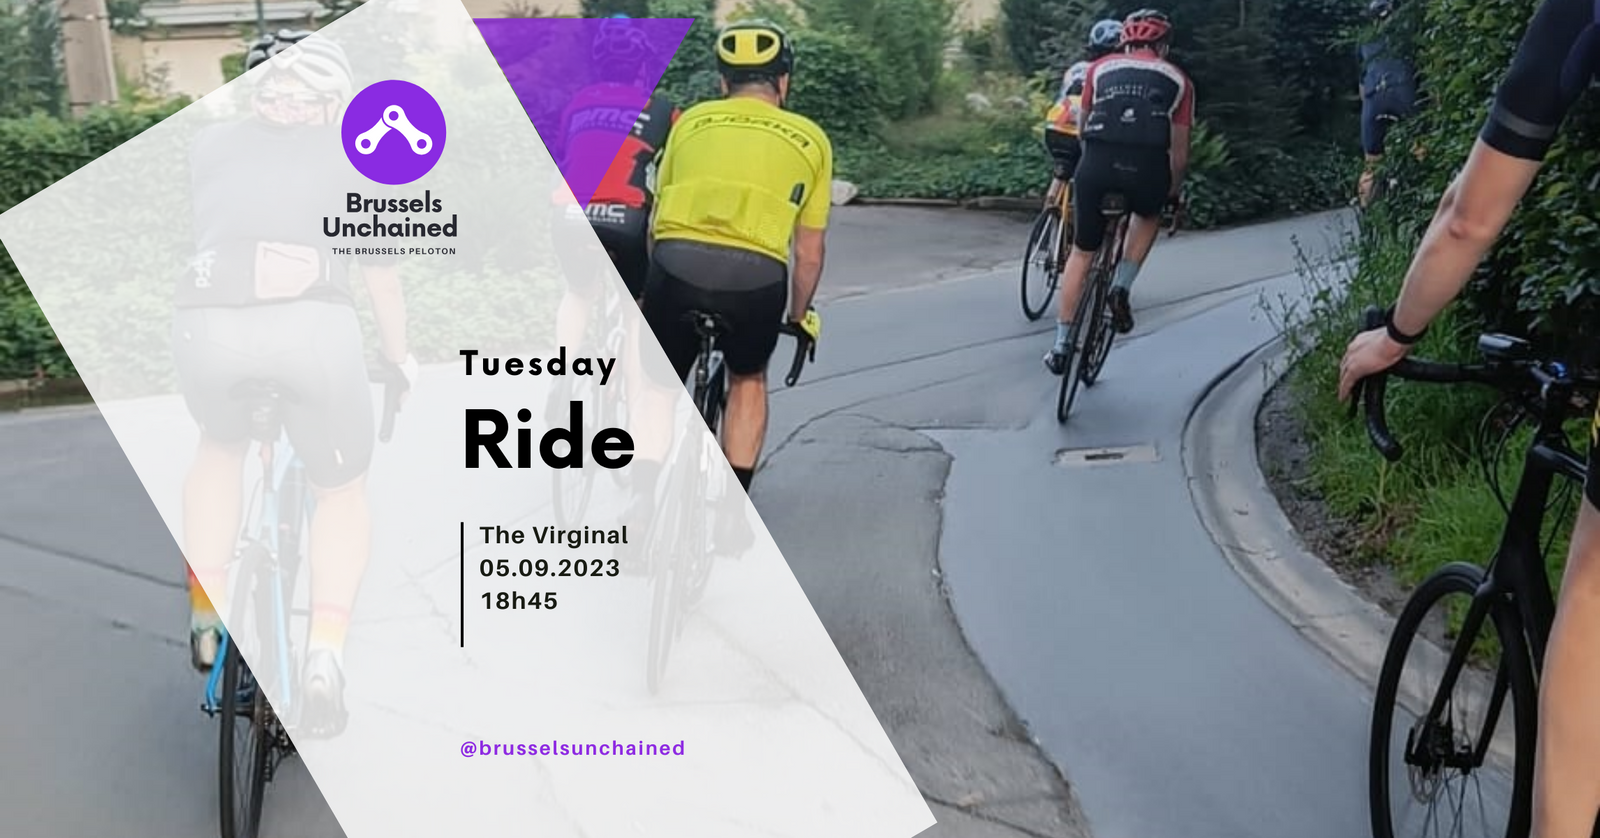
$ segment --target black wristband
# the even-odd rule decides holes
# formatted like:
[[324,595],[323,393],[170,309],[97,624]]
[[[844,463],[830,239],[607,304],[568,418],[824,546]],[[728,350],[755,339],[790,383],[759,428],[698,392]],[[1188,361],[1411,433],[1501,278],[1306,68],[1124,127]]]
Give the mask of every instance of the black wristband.
[[1394,323],[1394,316],[1395,310],[1392,305],[1384,314],[1384,324],[1388,337],[1396,343],[1405,346],[1414,345],[1426,336],[1428,330],[1426,326],[1415,335],[1408,335],[1400,331]]

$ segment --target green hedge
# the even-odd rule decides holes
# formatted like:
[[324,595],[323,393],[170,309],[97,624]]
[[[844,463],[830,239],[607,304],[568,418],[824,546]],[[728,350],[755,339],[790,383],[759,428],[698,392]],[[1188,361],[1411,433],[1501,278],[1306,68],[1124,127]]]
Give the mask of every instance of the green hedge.
[[[152,126],[177,109],[170,107],[142,112],[119,109],[95,110],[79,121],[67,122],[41,115],[29,118],[0,120],[0,158],[8,162],[0,170],[0,212],[4,212]],[[71,375],[72,367],[9,256],[0,245],[0,378],[24,377],[38,374]]]
[[[1545,167],[1484,266],[1466,301],[1479,324],[1533,334],[1562,348],[1580,350],[1594,341],[1600,304],[1600,196],[1594,189],[1594,173],[1600,169],[1600,110],[1591,95],[1569,117]],[[1391,133],[1390,147],[1398,153],[1412,148],[1417,154],[1390,153],[1385,162],[1402,186],[1389,201],[1397,224],[1414,233],[1426,228],[1439,196],[1462,165],[1487,113],[1487,105],[1537,4],[1537,0],[1433,0],[1422,7],[1401,6],[1399,28],[1410,34],[1425,97],[1419,117],[1402,124]]]

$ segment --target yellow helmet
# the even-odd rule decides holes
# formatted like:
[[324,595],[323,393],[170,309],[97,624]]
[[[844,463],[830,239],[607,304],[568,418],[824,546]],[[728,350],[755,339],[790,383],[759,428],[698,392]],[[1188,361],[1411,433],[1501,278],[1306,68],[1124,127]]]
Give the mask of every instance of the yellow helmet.
[[794,58],[792,43],[782,28],[766,20],[751,20],[733,23],[723,28],[716,37],[716,52],[719,72],[731,78],[748,77],[776,77],[792,73]]

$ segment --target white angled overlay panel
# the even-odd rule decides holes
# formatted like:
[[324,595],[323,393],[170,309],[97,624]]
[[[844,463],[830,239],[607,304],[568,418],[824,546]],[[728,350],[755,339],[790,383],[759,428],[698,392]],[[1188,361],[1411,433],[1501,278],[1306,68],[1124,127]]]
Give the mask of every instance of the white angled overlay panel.
[[[318,106],[253,70],[0,217],[0,234],[178,544],[194,554],[237,514],[256,520],[261,460],[240,436],[251,427],[240,381],[273,381],[284,394],[278,411],[319,492],[298,548],[261,530],[245,535],[296,559],[281,624],[268,586],[243,579],[250,555],[206,587],[249,663],[283,661],[287,679],[261,678],[274,708],[297,708],[309,619],[360,581],[343,656],[349,723],[342,733],[317,738],[289,725],[303,760],[350,838],[460,835],[908,838],[933,824],[930,812],[761,521],[749,506],[585,220],[568,212],[557,167],[466,12],[455,0],[371,0],[320,32],[348,56],[354,99],[323,128],[301,125]],[[423,369],[386,442],[372,442],[384,416],[382,388],[363,375],[395,324],[393,298],[378,291],[397,270],[404,296],[404,337]],[[603,464],[652,450],[666,454],[653,521],[634,506],[633,467]],[[754,531],[754,547],[707,562],[706,544],[731,514]],[[569,283],[591,289],[600,306],[561,305]],[[653,636],[672,639],[656,678],[649,677]],[[267,786],[264,824],[293,799]],[[673,630],[660,632],[661,590],[671,592]],[[570,426],[574,399],[585,406],[577,433],[546,433]],[[315,68],[318,52],[273,61]],[[582,469],[551,468],[572,455],[575,435]],[[219,724],[195,710],[194,725]]]

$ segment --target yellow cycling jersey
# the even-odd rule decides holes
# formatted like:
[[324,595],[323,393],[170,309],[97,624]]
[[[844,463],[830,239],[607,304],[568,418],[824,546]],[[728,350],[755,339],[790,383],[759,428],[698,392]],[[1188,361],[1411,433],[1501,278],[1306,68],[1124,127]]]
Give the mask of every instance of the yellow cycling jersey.
[[657,173],[656,202],[652,230],[655,240],[686,240],[737,248],[767,255],[788,264],[795,223],[814,229],[825,229],[831,205],[833,151],[826,133],[810,119],[752,97],[734,97],[695,105],[683,113],[667,141]]
[[1079,132],[1078,127],[1081,105],[1081,96],[1073,95],[1058,100],[1047,113],[1046,129],[1071,136],[1078,136]]

